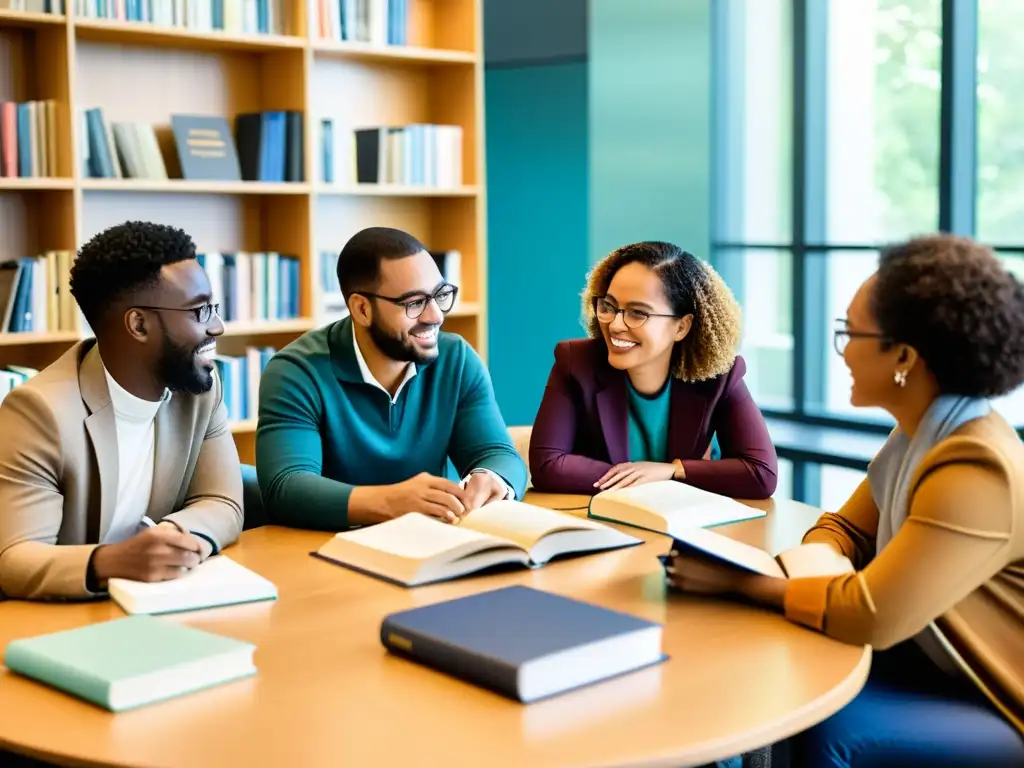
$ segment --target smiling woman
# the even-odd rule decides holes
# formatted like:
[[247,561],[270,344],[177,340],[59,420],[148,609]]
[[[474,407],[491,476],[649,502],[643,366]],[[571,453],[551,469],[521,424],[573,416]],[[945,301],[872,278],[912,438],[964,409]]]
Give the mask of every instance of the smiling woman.
[[[774,492],[777,480],[777,457],[763,419],[743,381],[745,362],[734,352],[740,340],[740,309],[728,288],[712,267],[669,242],[642,242],[616,249],[593,269],[583,296],[583,308],[590,339],[563,341],[555,347],[555,361],[532,432],[530,455],[533,485],[542,491],[586,493],[673,478],[713,492],[744,498],[766,498]],[[712,438],[717,437],[722,459],[708,460]]]

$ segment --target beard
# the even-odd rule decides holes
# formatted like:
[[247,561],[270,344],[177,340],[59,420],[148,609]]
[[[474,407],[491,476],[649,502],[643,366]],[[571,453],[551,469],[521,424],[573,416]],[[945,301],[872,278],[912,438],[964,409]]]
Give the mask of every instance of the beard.
[[165,334],[158,369],[164,385],[172,392],[181,392],[196,395],[208,392],[213,386],[213,373],[201,367],[197,359],[198,350],[209,342],[192,348],[177,344]]
[[437,348],[430,350],[423,350],[415,346],[413,342],[408,338],[408,333],[419,332],[434,327],[433,323],[415,326],[408,332],[395,334],[379,324],[374,317],[369,328],[369,333],[374,343],[381,352],[390,359],[401,362],[412,362],[419,365],[424,365],[434,360],[438,356]]

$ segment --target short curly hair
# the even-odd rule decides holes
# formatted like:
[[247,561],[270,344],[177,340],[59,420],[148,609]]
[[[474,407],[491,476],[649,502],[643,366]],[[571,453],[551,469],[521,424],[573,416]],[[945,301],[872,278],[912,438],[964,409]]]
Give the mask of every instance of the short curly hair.
[[196,258],[196,250],[193,240],[182,230],[171,226],[141,221],[127,221],[99,233],[82,246],[70,271],[70,290],[87,321],[94,328],[102,322],[106,314],[115,304],[134,292],[157,285],[161,270],[165,265]]
[[887,348],[900,343],[914,347],[932,373],[942,393],[981,398],[997,397],[1013,391],[1024,381],[1024,288],[989,249],[966,237],[942,234],[919,237],[883,250],[869,304]]
[[735,361],[742,330],[741,311],[738,303],[724,281],[710,265],[670,242],[644,241],[620,247],[608,255],[593,268],[588,275],[586,288],[582,294],[583,323],[591,338],[601,338],[601,329],[595,313],[594,300],[605,295],[615,274],[625,265],[636,262],[646,265],[659,275],[674,313],[680,316],[693,313],[693,322],[690,333],[674,347],[671,368],[672,375],[682,381],[693,382],[710,379],[730,371]]

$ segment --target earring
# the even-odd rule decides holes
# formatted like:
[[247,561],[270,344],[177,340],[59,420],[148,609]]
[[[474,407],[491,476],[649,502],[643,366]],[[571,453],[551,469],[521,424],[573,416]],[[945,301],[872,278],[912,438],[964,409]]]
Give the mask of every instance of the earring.
[[905,387],[907,378],[907,372],[904,370],[897,370],[894,374],[894,381],[897,386],[901,387]]

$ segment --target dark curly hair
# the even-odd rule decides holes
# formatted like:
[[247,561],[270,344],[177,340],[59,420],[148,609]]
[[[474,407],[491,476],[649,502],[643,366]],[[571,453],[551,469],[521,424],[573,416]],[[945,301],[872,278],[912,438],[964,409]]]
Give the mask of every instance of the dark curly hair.
[[727,373],[732,367],[741,335],[741,310],[730,289],[710,265],[672,243],[659,241],[643,241],[616,249],[595,266],[588,276],[587,285],[582,295],[583,301],[584,325],[591,337],[601,338],[601,330],[595,314],[594,300],[605,295],[616,272],[628,263],[639,262],[654,270],[661,278],[666,294],[675,314],[679,315],[694,314],[691,332],[674,348],[671,366],[672,375],[684,381],[702,381]]
[[196,258],[196,250],[192,239],[183,230],[166,225],[139,221],[127,221],[97,234],[80,249],[70,272],[70,290],[88,323],[95,329],[112,306],[134,292],[153,286],[158,282],[161,268],[165,265]]
[[1009,393],[1024,381],[1024,288],[989,249],[965,237],[942,234],[916,238],[882,251],[876,281],[870,300],[871,309],[888,346],[900,342],[916,349],[932,373],[942,393],[981,398],[997,397]]

